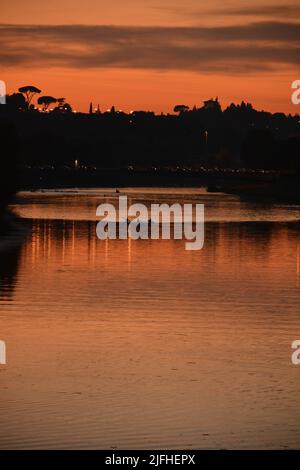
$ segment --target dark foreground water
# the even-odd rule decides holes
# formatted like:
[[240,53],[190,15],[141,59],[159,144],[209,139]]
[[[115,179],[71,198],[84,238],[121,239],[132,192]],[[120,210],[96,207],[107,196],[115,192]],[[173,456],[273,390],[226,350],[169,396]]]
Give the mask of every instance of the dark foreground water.
[[300,241],[299,206],[269,206],[241,203],[234,197],[204,193],[198,190],[158,189],[125,190],[132,202],[204,202],[206,206],[205,247],[200,251],[186,251],[181,240],[97,240],[95,233],[96,206],[103,201],[117,202],[112,190],[95,190],[21,195],[13,209],[26,220],[21,224],[29,227],[21,245],[0,251],[0,337],[7,345],[7,365],[0,365],[0,448],[283,448],[300,447],[300,367],[291,363],[291,342],[300,338]]

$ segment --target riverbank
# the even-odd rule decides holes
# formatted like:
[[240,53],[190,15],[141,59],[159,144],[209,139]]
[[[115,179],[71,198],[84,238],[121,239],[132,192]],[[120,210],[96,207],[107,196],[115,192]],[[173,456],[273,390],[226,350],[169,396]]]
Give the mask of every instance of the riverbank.
[[236,180],[237,181],[222,181],[213,186],[208,187],[208,191],[219,192],[229,194],[238,195],[241,199],[248,200],[275,202],[281,202],[300,204],[300,189],[299,180],[295,178],[280,178],[277,180],[263,181],[250,181],[244,182]]
[[284,201],[299,203],[300,199],[299,178],[290,173],[286,172],[259,170],[206,168],[202,167],[196,169],[187,167],[177,168],[160,168],[156,167],[148,168],[117,168],[107,169],[85,166],[76,168],[66,167],[57,168],[49,166],[32,168],[26,167],[19,169],[21,190],[58,189],[63,188],[126,187],[205,187],[211,192],[221,192],[238,195],[244,198],[255,198],[259,200],[270,199],[277,202]]

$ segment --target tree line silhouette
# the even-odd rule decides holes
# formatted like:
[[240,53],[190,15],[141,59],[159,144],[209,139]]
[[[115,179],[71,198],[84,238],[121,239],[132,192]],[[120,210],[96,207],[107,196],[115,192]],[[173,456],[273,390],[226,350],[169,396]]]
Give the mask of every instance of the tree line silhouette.
[[218,98],[205,100],[202,106],[190,108],[183,104],[175,105],[172,114],[156,114],[152,112],[138,110],[127,113],[113,107],[108,111],[102,112],[99,105],[94,109],[92,102],[88,105],[86,113],[73,111],[72,106],[64,99],[42,94],[41,90],[34,86],[22,86],[16,93],[6,96],[6,105],[0,106],[0,118],[11,123],[19,137],[19,164],[23,175],[36,175],[42,181],[44,177],[43,172],[55,172],[58,179],[62,173],[64,178],[74,170],[81,171],[81,178],[92,178],[93,172],[101,170],[112,171],[116,177],[117,172],[144,171],[150,175],[161,172],[199,172],[230,170],[238,171],[242,169],[273,171],[300,175],[300,116],[296,115],[258,111],[249,103],[232,104],[223,110]]

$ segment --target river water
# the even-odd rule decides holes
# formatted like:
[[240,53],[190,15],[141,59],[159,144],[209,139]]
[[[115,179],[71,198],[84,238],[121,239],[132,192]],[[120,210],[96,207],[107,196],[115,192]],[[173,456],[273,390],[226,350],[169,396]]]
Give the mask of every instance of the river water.
[[0,367],[0,449],[58,448],[65,449],[238,448],[300,448],[300,367],[291,363],[292,343],[300,335],[300,207],[240,202],[238,198],[197,189],[129,188],[122,190],[130,202],[196,202],[205,204],[205,245],[201,251],[185,251],[185,240],[98,240],[96,236],[96,207],[102,202],[118,203],[115,189],[52,191],[19,194],[11,209],[21,218],[18,222],[24,232],[19,244],[0,251],[0,339],[6,342],[7,364]]

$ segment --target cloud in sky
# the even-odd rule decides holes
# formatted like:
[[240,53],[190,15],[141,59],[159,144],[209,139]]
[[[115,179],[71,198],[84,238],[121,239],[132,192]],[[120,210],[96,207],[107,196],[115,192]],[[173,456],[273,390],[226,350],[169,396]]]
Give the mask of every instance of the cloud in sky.
[[[223,8],[218,8],[217,13],[222,15],[253,16],[257,17],[260,16],[266,16],[269,18],[276,17],[293,19],[295,15],[299,15],[300,11],[300,5],[296,4],[283,4],[279,5],[259,5],[245,6],[241,6],[237,8],[229,8],[231,7]],[[216,14],[216,10],[214,10],[214,14]]]
[[267,21],[240,25],[205,27],[200,26],[190,27],[163,27],[68,25],[0,25],[0,42],[1,50],[0,63],[2,67],[37,67],[42,68],[57,67],[83,69],[88,68],[115,68],[194,71],[204,73],[220,72],[225,73],[250,73],[276,69],[281,66],[295,68],[299,66],[300,58],[300,23]]
[[180,16],[185,16],[190,17],[194,16],[198,20],[204,17],[224,18],[224,16],[229,16],[246,17],[251,16],[255,17],[257,22],[257,18],[268,18],[268,20],[280,19],[284,18],[293,21],[300,13],[300,5],[295,3],[285,4],[275,4],[273,0],[273,5],[254,3],[251,5],[241,5],[239,2],[238,6],[233,6],[233,4],[224,6],[224,2],[215,4],[214,6],[206,5],[197,6],[192,0],[189,4],[175,3],[169,4],[158,2],[151,7],[154,9],[163,11]]

